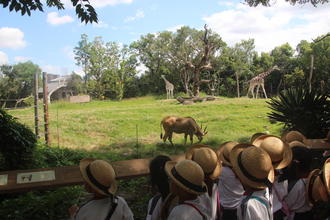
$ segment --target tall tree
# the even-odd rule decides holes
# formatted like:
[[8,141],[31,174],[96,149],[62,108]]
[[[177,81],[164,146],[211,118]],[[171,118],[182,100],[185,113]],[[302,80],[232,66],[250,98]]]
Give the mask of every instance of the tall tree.
[[85,33],[81,35],[81,39],[78,43],[78,47],[77,45],[74,49],[74,53],[75,55],[76,65],[77,65],[82,67],[85,75],[85,84],[86,84],[88,79],[87,77],[89,76],[88,72],[88,68],[90,59],[89,58],[90,54],[90,50],[91,44],[92,43],[88,42],[88,37]]
[[0,78],[0,99],[19,99],[24,98],[31,95],[33,90],[33,86],[34,76],[37,72],[40,76],[41,70],[38,65],[31,63],[33,62],[27,61],[29,62],[20,63],[13,65],[1,65],[0,70],[4,76],[3,78]]
[[254,43],[254,39],[250,39],[248,40],[243,40],[239,43],[235,44],[235,46],[229,51],[231,51],[231,55],[232,67],[235,73],[237,97],[240,97],[240,88],[239,79],[242,74],[246,75],[250,73],[250,67],[253,61],[254,54],[256,53],[254,50],[255,46]]
[[104,42],[101,37],[97,37],[91,42],[88,41],[87,35],[82,35],[82,39],[78,44],[74,51],[75,57],[77,63],[84,66],[86,76],[85,77],[87,84],[88,93],[99,99],[110,98],[122,99],[124,92],[124,84],[128,78],[135,75],[136,60],[127,46],[121,46],[115,42]]
[[[12,0],[1,0],[0,3],[3,7],[4,8],[8,7],[9,11],[13,11],[14,10],[17,12],[21,12],[22,16],[26,14],[30,16],[31,16],[31,11],[35,11],[37,10],[43,12],[44,4],[45,2],[47,7],[54,7],[59,10],[61,10],[65,9],[64,6],[64,1],[58,0],[49,0],[45,1],[35,0],[22,1]],[[97,14],[94,8],[90,5],[89,0],[71,0],[72,5],[75,9],[76,13],[78,17],[81,21],[82,22],[89,23],[98,22]]]
[[[214,33],[204,25],[204,31],[198,31],[194,29],[190,29],[189,27],[183,27],[177,31],[175,37],[171,56],[172,60],[184,66],[186,72],[184,72],[184,85],[187,91],[189,89],[187,85],[187,81],[191,79],[191,94],[194,96],[199,96],[200,89],[201,83],[209,83],[212,79],[202,79],[203,72],[208,71],[213,69],[211,62],[212,59],[215,55],[220,56],[222,49],[225,45],[218,34]],[[191,75],[187,75],[190,71]]]
[[275,89],[276,89],[276,93],[279,94],[280,90],[284,87],[283,84],[283,77],[285,74],[293,72],[295,67],[295,62],[293,57],[294,51],[294,49],[287,43],[286,43],[276,47],[271,51],[270,55],[274,58],[274,64],[278,66],[281,70],[280,71],[276,71],[277,74],[272,74],[268,77],[269,79],[268,81],[273,83],[274,86],[277,85]]
[[168,31],[164,31],[156,34],[149,34],[142,36],[139,40],[132,43],[130,47],[135,53],[138,57],[138,59],[147,69],[146,74],[147,75],[143,77],[147,84],[149,84],[149,92],[155,93],[159,93],[160,91],[164,91],[164,83],[162,79],[161,80],[161,75],[166,75],[169,80],[173,82],[173,66],[170,61],[169,56],[169,47],[172,43],[172,33]]

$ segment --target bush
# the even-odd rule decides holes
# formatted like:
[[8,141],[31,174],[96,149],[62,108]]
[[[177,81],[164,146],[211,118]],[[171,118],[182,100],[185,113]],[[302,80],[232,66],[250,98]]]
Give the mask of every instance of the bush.
[[72,205],[76,203],[79,197],[84,191],[83,187],[79,186],[72,187],[65,187],[54,190],[48,191],[37,191],[31,192],[15,195],[10,195],[15,198],[0,199],[0,219],[11,219],[16,220],[31,219],[35,220],[50,219],[68,219],[68,208]]
[[25,169],[29,168],[32,163],[33,159],[33,154],[37,141],[36,137],[32,131],[25,125],[18,122],[14,117],[10,115],[4,110],[0,108],[0,134],[1,146],[0,144],[1,164],[4,165],[0,167],[0,170],[6,170]]
[[330,104],[329,95],[321,94],[315,91],[310,92],[302,88],[298,88],[296,89],[289,89],[281,92],[278,97],[274,97],[267,103],[272,111],[272,112],[267,115],[270,119],[284,124],[284,130],[296,130],[302,133],[308,138],[324,138],[326,135],[330,127]]

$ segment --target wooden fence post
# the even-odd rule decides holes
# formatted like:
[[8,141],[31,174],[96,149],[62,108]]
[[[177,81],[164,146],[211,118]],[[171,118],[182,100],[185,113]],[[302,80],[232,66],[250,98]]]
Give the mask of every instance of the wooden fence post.
[[48,108],[48,92],[47,77],[47,73],[45,72],[43,72],[43,97],[44,113],[44,117],[45,135],[45,139],[46,143],[49,147],[50,144],[49,129],[49,125]]
[[38,110],[38,82],[39,74],[37,71],[34,76],[34,108],[35,124],[35,133],[38,139],[39,139],[39,127]]

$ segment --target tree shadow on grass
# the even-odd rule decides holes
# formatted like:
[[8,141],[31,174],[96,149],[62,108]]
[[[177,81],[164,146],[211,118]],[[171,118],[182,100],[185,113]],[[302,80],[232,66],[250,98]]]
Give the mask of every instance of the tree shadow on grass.
[[250,137],[240,137],[237,141],[240,143],[250,143]]

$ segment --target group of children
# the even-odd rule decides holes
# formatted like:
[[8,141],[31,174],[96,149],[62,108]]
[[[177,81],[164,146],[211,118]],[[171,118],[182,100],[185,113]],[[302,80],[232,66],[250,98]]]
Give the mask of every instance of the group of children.
[[[146,220],[166,219],[173,220],[213,220],[217,219],[230,220],[309,220],[313,219],[312,207],[318,201],[330,202],[330,159],[325,161],[323,168],[311,171],[312,156],[310,149],[300,142],[288,143],[276,136],[258,133],[252,136],[250,143],[227,142],[222,144],[217,151],[206,145],[198,144],[189,148],[185,155],[185,159],[178,162],[172,161],[170,157],[162,155],[153,158],[149,164],[151,184],[157,193],[149,200]],[[123,198],[115,195],[117,187],[115,179],[115,172],[110,163],[102,160],[85,159],[80,162],[80,170],[85,181],[86,190],[94,195],[92,199],[81,207],[74,206],[69,209],[70,216],[75,219],[133,219],[133,214]]]

